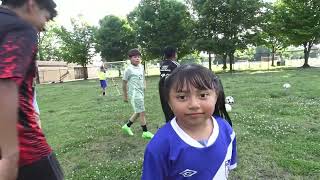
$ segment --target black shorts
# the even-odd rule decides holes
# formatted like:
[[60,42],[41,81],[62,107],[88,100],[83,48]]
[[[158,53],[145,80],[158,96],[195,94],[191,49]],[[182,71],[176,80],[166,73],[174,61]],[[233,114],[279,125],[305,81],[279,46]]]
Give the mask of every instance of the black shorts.
[[54,153],[53,153],[48,156],[44,158],[29,165],[24,166],[19,168],[18,176],[17,180],[62,180],[64,179],[62,170],[58,162]]

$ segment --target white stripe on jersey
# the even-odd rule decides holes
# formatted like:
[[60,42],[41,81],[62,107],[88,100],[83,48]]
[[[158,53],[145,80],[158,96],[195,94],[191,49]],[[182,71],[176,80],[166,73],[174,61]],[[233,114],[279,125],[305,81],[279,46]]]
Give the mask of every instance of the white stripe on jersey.
[[230,143],[228,147],[227,153],[224,160],[220,166],[220,167],[216,174],[212,180],[224,180],[228,178],[229,171],[233,169],[238,165],[236,164],[232,165],[228,164],[229,160],[231,160],[233,144],[233,142],[235,138],[235,133],[233,130],[233,132],[230,137],[231,137],[231,139]]
[[180,64],[176,61],[172,61],[176,66],[180,66]]

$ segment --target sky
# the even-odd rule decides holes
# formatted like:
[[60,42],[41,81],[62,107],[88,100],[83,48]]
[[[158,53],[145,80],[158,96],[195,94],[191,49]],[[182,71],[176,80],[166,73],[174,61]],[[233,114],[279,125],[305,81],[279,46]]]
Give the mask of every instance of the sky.
[[98,25],[100,19],[107,15],[113,14],[119,17],[124,17],[134,9],[138,4],[141,0],[53,0],[56,2],[57,6],[58,15],[55,19],[55,21],[62,25],[66,26],[70,26],[70,17],[76,17],[80,14],[82,14],[84,19],[91,25]]
[[[54,0],[57,5],[58,15],[55,19],[60,25],[69,26],[71,17],[76,17],[80,14],[82,14],[84,19],[91,25],[98,25],[100,19],[107,15],[111,15],[112,14],[119,17],[124,17],[134,9],[139,4],[140,0]],[[272,2],[276,0],[263,0],[268,2]]]

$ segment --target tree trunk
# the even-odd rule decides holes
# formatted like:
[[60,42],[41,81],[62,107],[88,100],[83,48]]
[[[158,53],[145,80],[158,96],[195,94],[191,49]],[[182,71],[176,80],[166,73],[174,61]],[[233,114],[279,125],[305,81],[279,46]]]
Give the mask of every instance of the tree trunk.
[[88,78],[88,73],[86,65],[81,66],[84,68],[82,68],[83,70],[84,80],[87,80]]
[[212,53],[208,52],[209,56],[209,68],[212,72],[212,59],[211,54]]
[[229,60],[230,68],[230,72],[232,72],[233,68],[232,68],[234,60],[234,56],[233,52],[230,52],[229,55]]
[[227,68],[227,64],[226,66],[227,61],[226,63],[227,57],[227,53],[224,53],[223,56],[223,70],[226,70]]
[[274,68],[275,64],[274,66],[275,53],[275,46],[272,46],[272,61],[271,66],[273,66]]
[[304,43],[304,59],[305,61],[303,66],[301,67],[304,68],[309,68],[310,66],[308,63],[309,55],[312,47],[312,43],[311,42],[308,42]]

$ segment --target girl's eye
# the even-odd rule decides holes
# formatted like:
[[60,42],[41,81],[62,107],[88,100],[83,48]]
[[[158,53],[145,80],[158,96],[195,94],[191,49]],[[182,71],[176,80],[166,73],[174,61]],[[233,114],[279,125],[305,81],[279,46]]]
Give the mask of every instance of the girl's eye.
[[200,96],[201,98],[205,98],[210,94],[208,93],[201,93]]
[[185,100],[186,98],[186,96],[184,95],[178,95],[177,98],[179,100]]

